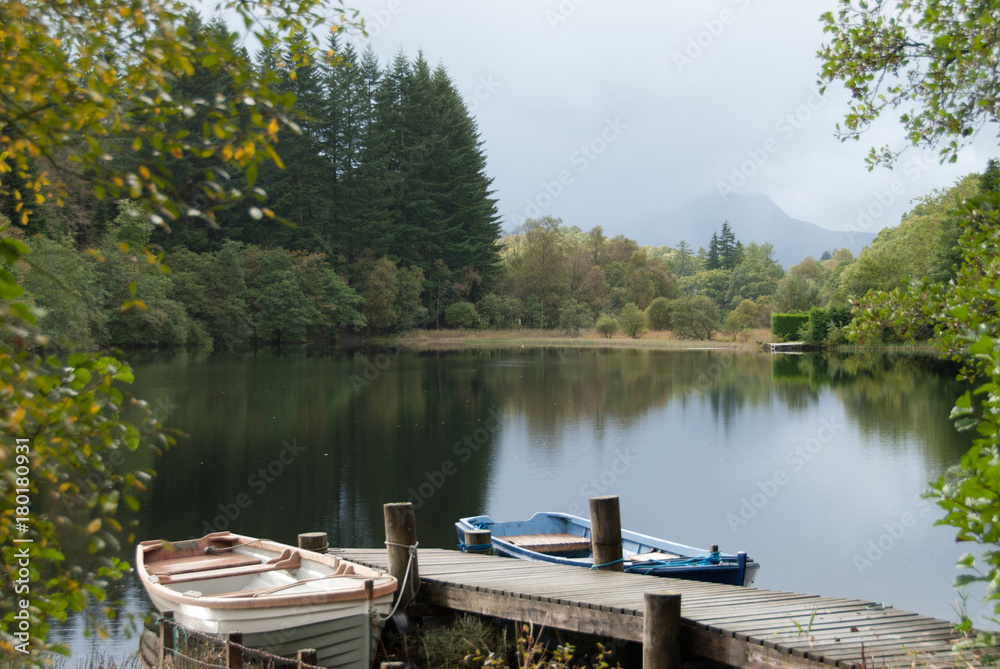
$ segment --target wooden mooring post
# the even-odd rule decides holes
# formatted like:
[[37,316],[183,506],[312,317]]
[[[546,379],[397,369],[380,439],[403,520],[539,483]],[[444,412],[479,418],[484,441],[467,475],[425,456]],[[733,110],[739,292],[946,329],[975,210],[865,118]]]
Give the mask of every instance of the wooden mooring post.
[[593,561],[595,568],[606,571],[624,572],[622,548],[622,537],[619,496],[600,496],[589,498]]
[[168,658],[172,658],[172,653],[174,649],[174,629],[173,627],[174,611],[164,611],[159,622],[159,641],[158,666],[165,666],[165,662]]
[[403,610],[412,600],[419,586],[419,575],[417,555],[417,540],[414,510],[411,503],[388,503],[383,505],[389,573],[398,580],[397,598],[399,609]]
[[648,593],[644,593],[643,633],[642,647],[643,651],[642,669],[681,669],[680,647],[681,605],[681,595],[670,593]]
[[310,532],[299,534],[297,538],[299,548],[316,552],[325,553],[329,547],[327,533],[323,532]]
[[492,534],[490,530],[486,529],[474,529],[465,531],[465,551],[483,554],[492,554]]
[[243,638],[243,634],[239,632],[232,632],[228,634],[227,641],[225,648],[226,664],[226,669],[243,669],[243,660],[244,660],[242,648]]
[[297,668],[300,669],[305,665],[317,665],[317,649],[301,649],[297,651]]

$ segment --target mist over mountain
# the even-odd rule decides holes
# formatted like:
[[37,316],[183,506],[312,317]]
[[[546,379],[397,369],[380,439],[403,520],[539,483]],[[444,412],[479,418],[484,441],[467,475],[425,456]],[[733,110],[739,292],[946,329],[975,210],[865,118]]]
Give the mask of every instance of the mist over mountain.
[[715,194],[707,194],[683,203],[654,217],[646,217],[627,221],[615,231],[634,239],[641,245],[668,245],[674,247],[682,240],[686,241],[695,253],[699,247],[708,248],[712,233],[721,230],[723,222],[728,221],[737,239],[744,244],[770,242],[774,247],[776,259],[787,269],[809,256],[819,259],[823,252],[846,247],[856,255],[876,237],[874,233],[830,231],[811,223],[790,217],[765,194],[732,194],[724,201]]

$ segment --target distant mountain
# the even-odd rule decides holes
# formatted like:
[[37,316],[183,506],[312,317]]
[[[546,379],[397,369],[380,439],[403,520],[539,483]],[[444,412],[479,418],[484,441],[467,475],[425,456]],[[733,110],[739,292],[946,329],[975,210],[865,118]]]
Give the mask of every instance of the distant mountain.
[[619,231],[643,245],[676,247],[683,238],[696,251],[701,247],[708,247],[712,232],[721,230],[724,221],[728,221],[737,239],[744,244],[770,242],[774,245],[776,259],[787,269],[809,256],[819,259],[823,252],[846,247],[856,255],[876,237],[870,233],[830,231],[811,223],[791,218],[767,196],[760,194],[732,194],[724,201],[716,195],[709,194],[688,201],[658,216],[632,220]]

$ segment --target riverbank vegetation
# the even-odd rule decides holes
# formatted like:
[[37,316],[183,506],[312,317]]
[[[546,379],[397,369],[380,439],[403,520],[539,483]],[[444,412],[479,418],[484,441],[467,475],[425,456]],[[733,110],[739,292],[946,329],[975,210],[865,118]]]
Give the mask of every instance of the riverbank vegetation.
[[[905,275],[887,275],[857,302],[852,337],[859,341],[912,340],[930,337],[942,357],[961,363],[960,377],[976,388],[960,395],[951,412],[957,429],[976,433],[971,449],[932,485],[930,493],[946,513],[940,522],[955,528],[957,541],[973,541],[986,550],[980,557],[967,552],[956,565],[962,571],[954,585],[984,584],[995,614],[1000,614],[1000,533],[995,520],[1000,513],[1000,208],[1000,163],[993,159],[976,185],[962,183],[914,212],[928,223],[920,236],[915,225],[888,233],[886,237],[913,248],[912,265],[927,257],[927,265]],[[885,112],[904,107],[906,112],[899,117],[911,145],[938,149],[943,160],[953,160],[980,130],[997,123],[1000,100],[996,93],[998,55],[996,34],[984,37],[980,27],[1000,21],[1000,8],[995,3],[905,2],[891,8],[840,1],[838,11],[825,13],[821,19],[830,41],[820,50],[823,81],[843,83],[852,93],[841,137],[858,138]],[[982,632],[969,642],[989,647],[981,659],[985,664],[998,662],[994,635]],[[900,154],[887,146],[870,150],[869,163],[892,165]],[[974,622],[963,616],[962,629],[972,631]],[[939,240],[930,248],[920,246],[925,240]]]
[[[992,160],[984,175],[969,175],[950,189],[925,195],[896,228],[886,228],[856,259],[846,248],[824,253],[819,260],[809,257],[785,271],[774,259],[771,244],[737,241],[726,221],[707,248],[692,254],[685,241],[676,247],[645,247],[623,236],[607,237],[599,225],[587,232],[550,217],[528,221],[516,233],[485,241],[496,261],[479,267],[454,260],[461,269],[452,272],[441,258],[408,264],[400,255],[377,256],[367,245],[353,257],[322,251],[330,245],[241,241],[240,234],[192,249],[180,243],[163,256],[155,239],[163,236],[138,207],[122,202],[115,218],[84,235],[95,243],[83,246],[70,235],[11,228],[5,234],[26,244],[32,253],[13,269],[26,300],[44,313],[28,330],[64,347],[218,347],[227,349],[273,343],[334,341],[343,332],[368,337],[437,330],[558,329],[573,338],[583,333],[638,338],[668,331],[678,338],[740,342],[764,340],[755,331],[772,327],[772,314],[780,321],[771,335],[780,340],[803,339],[816,346],[845,344],[853,307],[868,293],[892,292],[914,276],[941,284],[955,277],[959,228],[955,207],[967,198],[999,188],[998,165]],[[913,334],[924,341],[934,332],[929,322],[913,332],[884,327],[876,336],[879,343],[892,345]],[[791,331],[784,323],[801,320]]]
[[[885,229],[857,258],[847,249],[830,249],[783,269],[766,240],[739,240],[727,220],[697,249],[688,239],[659,248],[548,216],[530,220],[503,237],[477,128],[443,66],[432,69],[420,54],[379,63],[370,48],[360,54],[334,34],[324,46],[332,58],[304,57],[310,45],[299,36],[282,45],[269,41],[253,56],[236,47],[224,22],[190,12],[175,18],[196,51],[230,48],[230,58],[268,84],[288,111],[281,119],[287,129],[270,140],[275,161],[247,162],[241,157],[227,174],[228,190],[250,198],[249,207],[205,200],[191,190],[241,149],[229,145],[213,154],[177,147],[155,175],[150,168],[164,151],[142,136],[104,146],[108,183],[60,166],[59,197],[50,197],[42,182],[53,166],[27,154],[12,185],[0,194],[0,222],[6,221],[5,235],[24,243],[29,251],[13,269],[24,302],[39,310],[37,321],[23,329],[52,348],[218,347],[227,349],[294,342],[329,342],[346,332],[367,337],[440,329],[558,329],[571,336],[592,332],[635,339],[666,330],[683,339],[748,341],[756,329],[771,327],[771,314],[813,312],[820,326],[775,335],[819,345],[846,343],[845,315],[868,291],[892,291],[912,276],[943,282],[954,276],[959,232],[953,208],[967,197],[998,187],[996,175],[970,175],[950,189],[925,195],[897,227]],[[172,95],[199,100],[238,100],[239,83],[231,77],[211,77],[212,58],[204,57],[178,75]],[[213,128],[209,112],[172,116],[160,130],[187,142]],[[191,194],[190,202],[175,212],[121,197],[142,191]],[[28,217],[24,189],[39,187]],[[886,329],[881,337],[890,344],[905,334]],[[137,180],[141,188],[134,192],[113,184]],[[929,325],[916,335],[930,336]]]

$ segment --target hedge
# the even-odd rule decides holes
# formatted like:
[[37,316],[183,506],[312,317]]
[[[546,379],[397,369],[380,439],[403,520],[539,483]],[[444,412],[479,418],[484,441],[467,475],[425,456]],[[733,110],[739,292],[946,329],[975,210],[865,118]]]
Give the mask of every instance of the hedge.
[[808,315],[808,326],[805,336],[807,342],[816,346],[822,346],[826,343],[831,327],[843,327],[849,324],[852,319],[850,307],[831,307],[827,309],[812,307]]
[[794,340],[798,338],[800,329],[808,324],[809,320],[809,314],[781,314],[773,313],[771,316],[771,332],[778,339],[783,341]]

